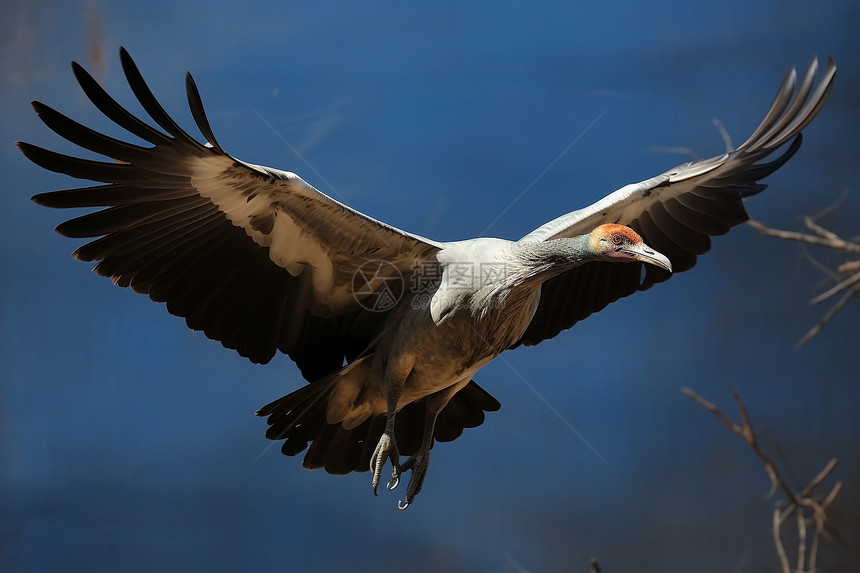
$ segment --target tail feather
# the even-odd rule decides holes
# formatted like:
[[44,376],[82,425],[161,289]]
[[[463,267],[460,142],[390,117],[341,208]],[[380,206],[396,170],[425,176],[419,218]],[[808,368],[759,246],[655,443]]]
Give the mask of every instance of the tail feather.
[[[308,469],[324,468],[326,472],[333,474],[368,471],[372,453],[384,430],[385,414],[371,416],[354,427],[346,429],[342,423],[329,424],[326,420],[327,402],[334,388],[345,373],[345,369],[301,388],[260,408],[257,412],[257,416],[268,417],[266,437],[273,440],[285,440],[281,450],[285,455],[294,456],[307,449],[302,466]],[[452,441],[461,435],[464,428],[477,426],[484,422],[484,412],[499,410],[500,402],[471,380],[464,388],[453,397],[439,415],[434,432],[434,440]],[[412,455],[418,450],[424,430],[425,418],[423,404],[418,402],[407,405],[396,416],[395,435],[400,453],[404,455]],[[355,362],[345,368],[354,367]]]
[[[442,411],[437,419],[437,426],[434,433],[434,438],[442,442],[453,441],[462,434],[463,429],[481,426],[485,419],[485,412],[498,411],[501,405],[496,399],[473,381],[456,394],[457,400],[452,400]],[[440,430],[439,423],[442,419],[447,427]],[[447,432],[441,431],[447,428]]]

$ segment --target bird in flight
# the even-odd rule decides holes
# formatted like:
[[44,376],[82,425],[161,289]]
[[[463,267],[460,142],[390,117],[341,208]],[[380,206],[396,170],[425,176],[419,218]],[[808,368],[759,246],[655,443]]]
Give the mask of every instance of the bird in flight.
[[[404,472],[412,472],[399,508],[408,508],[423,486],[434,441],[452,441],[501,405],[473,380],[478,371],[505,350],[546,341],[618,299],[643,290],[693,266],[710,247],[710,236],[721,235],[749,218],[742,200],[765,189],[759,181],[779,168],[801,147],[801,130],[816,116],[829,94],[836,70],[830,59],[819,82],[816,58],[799,81],[794,69],[786,75],[765,118],[745,143],[723,155],[680,165],[650,179],[623,187],[593,204],[554,219],[515,241],[489,237],[444,243],[401,230],[362,213],[322,193],[294,173],[245,162],[229,155],[215,138],[192,75],[186,75],[186,91],[193,119],[206,141],[202,143],[183,130],[158,103],[126,49],[120,49],[121,63],[130,88],[156,127],[138,118],[114,100],[77,62],[71,65],[78,83],[97,109],[120,127],[148,144],[131,143],[97,132],[34,100],[33,107],[43,122],[61,137],[112,161],[77,158],[18,141],[17,147],[41,168],[97,183],[91,186],[36,194],[35,203],[54,208],[100,208],[60,224],[56,230],[66,237],[93,239],[73,252],[76,259],[96,263],[94,271],[159,302],[193,328],[256,363],[267,363],[280,350],[294,361],[309,384],[262,407],[257,414],[268,418],[267,438],[283,441],[282,452],[292,457],[306,450],[303,466],[336,474],[370,470],[375,494],[386,462],[391,464],[390,489],[396,488]],[[786,143],[787,149],[770,162],[761,162]]]

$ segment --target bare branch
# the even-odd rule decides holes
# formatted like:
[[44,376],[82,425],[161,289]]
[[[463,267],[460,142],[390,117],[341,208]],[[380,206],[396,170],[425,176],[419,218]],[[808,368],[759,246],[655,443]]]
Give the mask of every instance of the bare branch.
[[860,260],[852,260],[842,264],[836,269],[838,273],[849,273],[856,272],[860,271]]
[[823,529],[823,522],[816,520],[816,528],[812,540],[809,553],[808,568],[809,571],[813,572],[817,571],[817,559],[818,549],[820,544],[819,541],[821,537]]
[[729,385],[728,389],[736,403],[740,413],[743,426],[746,434],[745,438],[748,441],[755,441],[756,437],[754,433],[747,409],[739,394]]
[[829,494],[825,498],[820,505],[821,509],[824,510],[833,502],[835,498],[841,490],[842,486],[842,481],[836,483]]
[[[833,458],[824,467],[797,496],[801,500],[807,499],[811,497],[815,488],[829,475],[838,463],[837,459]],[[797,509],[797,505],[792,503],[788,508],[784,510],[779,521],[783,522]],[[836,486],[834,486],[834,490],[826,498],[834,497],[841,487],[841,482],[837,482]],[[830,502],[820,504],[824,510]]]
[[778,508],[774,508],[772,523],[772,530],[773,538],[779,559],[782,573],[791,573],[791,568],[781,538],[780,532],[781,528],[780,513]]
[[822,246],[850,253],[860,255],[860,244],[840,239],[828,239],[821,237],[798,232],[780,230],[771,228],[755,220],[748,220],[747,224],[761,233],[765,235],[787,240],[791,240],[814,245]]
[[836,281],[840,280],[840,275],[837,268],[837,272],[832,270],[813,256],[809,251],[807,245],[801,244],[801,251],[804,257],[808,261],[815,267],[824,274],[826,274],[830,280]]
[[[824,316],[819,323],[809,330],[797,344],[795,348],[801,348],[821,331],[826,324],[843,308],[852,297],[860,291],[860,260],[850,260],[838,266],[835,272],[821,264],[804,249],[805,256],[818,268],[837,284],[809,301],[814,306],[844,291],[847,292]],[[860,241],[852,239],[846,241],[833,232],[819,225],[816,221],[839,206],[844,200],[847,194],[843,194],[835,203],[813,217],[804,217],[804,224],[817,235],[773,229],[757,221],[748,221],[749,225],[765,235],[812,245],[822,246],[849,253],[853,256],[860,255]],[[846,279],[841,278],[847,273],[852,273]]]
[[850,299],[860,291],[860,285],[855,285],[832,307],[828,311],[822,318],[820,322],[807,332],[807,334],[797,343],[796,348],[800,348],[820,332],[823,327],[845,306]]
[[798,530],[798,546],[797,571],[804,571],[804,565],[806,561],[806,548],[807,544],[806,535],[806,519],[802,512],[798,512],[797,516]]
[[[729,418],[716,406],[684,386],[682,393],[715,416],[730,430],[744,439],[764,465],[772,484],[772,488],[784,492],[789,506],[781,511],[785,502],[781,499],[775,502],[772,520],[772,534],[782,573],[792,573],[792,568],[781,537],[782,527],[788,517],[797,512],[798,539],[796,573],[815,573],[821,537],[826,535],[827,509],[833,502],[841,489],[841,482],[837,482],[821,503],[813,497],[814,490],[830,475],[837,464],[837,460],[832,458],[799,493],[794,491],[782,477],[771,458],[760,446],[746,406],[739,394],[729,386],[729,390],[738,408],[741,421],[740,425]],[[815,527],[810,540],[808,528],[809,523],[814,523]]]
[[838,463],[837,458],[832,458],[819,473],[810,482],[800,493],[800,497],[807,497],[811,495],[814,490],[832,471]]
[[834,233],[820,226],[811,218],[808,216],[804,216],[804,222],[807,227],[808,228],[822,237],[834,241],[841,241],[843,240]]
[[860,281],[860,271],[847,279],[839,283],[824,293],[814,298],[810,302],[811,305],[816,305],[847,288]]
[[796,495],[786,483],[779,474],[774,463],[761,447],[758,442],[749,417],[746,407],[739,394],[731,388],[728,388],[739,409],[743,426],[739,426],[729,418],[718,408],[685,386],[681,390],[683,394],[703,407],[714,415],[727,427],[746,441],[763,463],[773,486],[783,491],[788,499],[793,503],[797,503]]
[[690,389],[686,387],[682,387],[681,392],[686,396],[697,403],[715,416],[728,428],[733,432],[742,436],[742,429],[713,404],[706,400]]

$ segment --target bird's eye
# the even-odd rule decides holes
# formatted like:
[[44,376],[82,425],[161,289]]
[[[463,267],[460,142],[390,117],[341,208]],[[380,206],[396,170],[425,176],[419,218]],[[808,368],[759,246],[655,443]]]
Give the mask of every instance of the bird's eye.
[[620,245],[624,242],[624,238],[623,237],[620,233],[614,233],[611,237],[612,242],[616,245]]

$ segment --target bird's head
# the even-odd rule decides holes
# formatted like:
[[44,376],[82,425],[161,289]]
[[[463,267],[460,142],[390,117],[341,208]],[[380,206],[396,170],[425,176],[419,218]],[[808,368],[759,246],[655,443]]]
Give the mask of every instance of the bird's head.
[[627,226],[615,224],[603,224],[594,229],[589,236],[589,247],[595,257],[605,261],[624,262],[642,262],[654,265],[671,272],[673,267],[667,257],[646,245],[639,235]]

